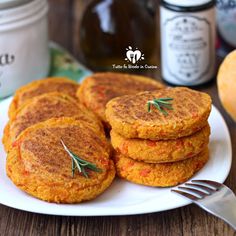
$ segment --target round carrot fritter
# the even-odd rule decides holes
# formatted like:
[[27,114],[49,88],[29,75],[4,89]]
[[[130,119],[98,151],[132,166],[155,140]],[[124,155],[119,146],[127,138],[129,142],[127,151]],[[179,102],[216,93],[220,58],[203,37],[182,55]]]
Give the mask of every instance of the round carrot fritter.
[[[16,186],[22,190],[35,197],[49,202],[62,203],[76,203],[87,200],[93,199],[107,189],[112,182],[115,176],[115,170],[113,161],[109,159],[109,154],[104,147],[106,140],[101,138],[89,128],[72,118],[56,118],[40,123],[30,127],[23,132],[21,134],[14,143],[14,147],[8,152],[6,167],[7,174]],[[65,150],[62,145],[61,140],[65,143],[69,150],[82,159],[97,165],[95,166],[101,170],[98,172],[85,168],[89,178],[86,177],[76,169],[72,176],[72,160],[70,156]]]
[[3,143],[5,147],[6,151],[8,151],[12,144],[19,134],[27,128],[35,124],[40,122],[45,121],[51,118],[68,117],[75,117],[77,120],[85,122],[91,127],[98,133],[102,136],[105,136],[103,127],[101,123],[96,116],[76,100],[68,95],[61,93],[54,92],[56,93],[48,93],[37,96],[30,100],[24,103],[24,105],[19,108],[15,114],[10,120],[4,131]]
[[[211,110],[211,98],[208,94],[181,87],[177,87],[175,88],[168,88],[155,91],[145,92],[134,95],[127,95],[113,99],[107,104],[106,115],[108,121],[114,131],[127,138],[153,139],[158,140],[175,139],[181,137],[190,135],[196,132],[205,126]],[[171,104],[172,110],[161,107],[169,114],[164,114],[155,107],[151,105],[151,110],[149,113],[147,107],[147,102],[155,99],[159,99],[162,98],[172,98]]]
[[207,146],[209,142],[210,128],[208,123],[204,128],[190,136],[169,140],[161,140],[153,141],[155,140],[133,139],[127,139],[119,135],[119,134],[112,130],[110,134],[111,136],[111,141],[113,148],[122,154],[129,157],[135,160],[142,161],[149,163],[161,163],[178,161],[186,159],[194,156],[201,152]]
[[47,93],[52,92],[59,92],[67,94],[75,98],[76,98],[76,92],[79,87],[79,84],[67,78],[61,77],[51,77],[53,78],[48,78],[34,81],[24,86],[23,86],[17,90],[13,99],[13,100],[10,105],[8,114],[10,119],[12,117],[19,107],[23,105],[27,100],[31,99],[36,96]]
[[107,123],[105,115],[105,107],[108,101],[116,97],[128,94],[135,94],[142,91],[147,91],[156,90],[164,87],[164,85],[152,79],[142,76],[133,75],[120,73],[114,73],[109,72],[105,73],[96,73],[86,78],[82,83],[77,93],[78,98],[85,106],[91,110],[105,123]]
[[118,153],[114,153],[114,160],[118,176],[132,182],[139,184],[156,187],[163,187],[174,186],[184,182],[191,178],[194,174],[202,168],[208,160],[209,156],[208,150],[206,147],[202,152],[198,154],[194,157],[181,161],[170,163],[158,163],[160,164],[147,163],[133,160],[133,159],[126,157]]

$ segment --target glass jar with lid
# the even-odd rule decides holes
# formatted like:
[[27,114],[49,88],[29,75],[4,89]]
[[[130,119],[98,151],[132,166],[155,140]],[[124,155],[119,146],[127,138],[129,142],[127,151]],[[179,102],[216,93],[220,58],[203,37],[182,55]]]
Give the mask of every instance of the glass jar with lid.
[[160,13],[161,19],[161,51],[162,73],[163,79],[169,83],[177,85],[193,86],[205,83],[212,79],[215,74],[215,40],[216,36],[215,15],[215,0],[162,0]]

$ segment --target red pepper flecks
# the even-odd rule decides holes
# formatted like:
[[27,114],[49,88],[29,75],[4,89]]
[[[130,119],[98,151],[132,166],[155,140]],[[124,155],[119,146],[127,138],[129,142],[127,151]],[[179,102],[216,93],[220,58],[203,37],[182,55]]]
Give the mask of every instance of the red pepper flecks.
[[121,152],[124,153],[128,153],[128,142],[124,142],[121,147]]
[[143,177],[147,177],[147,175],[152,171],[149,169],[144,169],[140,171],[140,175]]
[[12,147],[19,147],[21,143],[21,140],[16,140],[12,143]]
[[127,167],[129,168],[133,166],[134,164],[134,162],[132,161],[128,163]]
[[186,157],[192,157],[193,156],[193,152],[191,152],[187,154]]
[[146,142],[147,146],[151,147],[155,147],[156,145],[156,141],[148,140]]

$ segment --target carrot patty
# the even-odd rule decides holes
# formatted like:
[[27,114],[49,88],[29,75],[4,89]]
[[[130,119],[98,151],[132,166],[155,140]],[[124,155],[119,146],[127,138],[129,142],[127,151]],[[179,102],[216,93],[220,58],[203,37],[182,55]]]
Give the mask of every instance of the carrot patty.
[[139,92],[144,91],[156,90],[165,87],[162,84],[152,79],[142,76],[133,75],[120,73],[114,73],[108,72],[106,73],[96,73],[86,78],[81,85],[78,91],[77,95],[82,103],[88,108],[94,112],[104,123],[108,123],[105,116],[105,107],[108,101],[116,97],[128,94],[135,94]]
[[192,135],[176,139],[166,140],[160,140],[128,139],[121,136],[113,130],[111,132],[111,142],[114,148],[123,155],[127,156],[135,160],[142,161],[150,163],[157,163],[172,162],[182,160],[193,157],[203,150],[207,146],[209,142],[210,128],[208,124],[204,128]]
[[[49,120],[35,125],[28,128],[18,136],[14,143],[13,147],[8,154],[7,159],[6,168],[7,174],[16,186],[22,190],[35,197],[49,202],[62,203],[76,203],[87,200],[93,199],[107,189],[112,182],[115,176],[115,169],[112,161],[109,157],[109,154],[106,149],[105,139],[101,139],[93,130],[72,118],[60,118]],[[62,141],[71,152],[83,160],[91,163],[96,166],[96,171],[88,168],[84,165],[86,171],[87,177],[77,169],[73,170],[73,165],[71,157],[62,145]]]
[[49,93],[34,97],[34,98],[24,103],[24,104],[15,114],[9,122],[5,128],[4,132],[3,143],[7,152],[11,146],[11,143],[16,139],[19,134],[27,128],[37,123],[47,120],[51,118],[66,117],[74,117],[78,120],[86,122],[90,127],[94,128],[95,132],[99,133],[102,136],[104,136],[104,132],[103,127],[101,123],[93,113],[89,111],[81,104],[76,100],[68,95],[61,93]]
[[159,187],[163,187],[174,186],[178,184],[182,183],[186,181],[190,178],[205,165],[209,158],[208,148],[205,148],[202,152],[191,158],[181,161],[170,163],[161,163],[157,164],[145,163],[140,161],[136,161],[128,157],[123,156],[123,155],[116,152],[114,155],[114,160],[118,176],[132,182],[139,184],[150,186]]
[[[168,88],[155,91],[144,92],[134,95],[127,95],[112,99],[107,105],[106,114],[107,119],[114,131],[127,138],[155,139],[158,140],[174,139],[192,134],[203,128],[206,124],[209,115],[211,110],[211,97],[205,93],[200,92],[183,87],[177,87],[175,88]],[[160,110],[157,106],[151,105],[150,107],[150,111],[148,111],[148,103],[161,98],[171,98],[170,105],[168,105],[169,109],[163,106]]]
[[59,92],[67,94],[75,98],[76,98],[76,92],[79,87],[79,84],[69,79],[62,77],[51,77],[53,78],[48,78],[34,81],[24,86],[23,86],[17,90],[13,99],[13,100],[10,105],[8,114],[10,119],[11,118],[20,106],[24,104],[27,100],[31,99],[36,96],[46,93],[53,92]]

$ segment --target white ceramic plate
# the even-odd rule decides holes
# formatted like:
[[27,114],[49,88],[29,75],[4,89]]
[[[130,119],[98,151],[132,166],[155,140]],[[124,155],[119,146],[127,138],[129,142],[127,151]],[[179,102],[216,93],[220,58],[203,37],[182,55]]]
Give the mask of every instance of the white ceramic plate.
[[[118,179],[117,178],[108,190],[95,200],[84,203],[68,205],[64,204],[58,204],[48,203],[37,199],[23,192],[16,187],[14,185],[6,175],[5,170],[5,164],[6,156],[2,144],[0,144],[0,203],[7,206],[31,212],[55,215],[82,216],[122,215],[141,214],[162,211],[180,207],[191,203],[191,202],[171,192],[169,188],[155,188],[137,185]],[[196,179],[205,179],[214,180],[222,183],[226,178],[230,170],[232,154],[231,149],[231,144],[229,132],[225,122],[218,110],[213,106],[209,121],[211,128],[210,151],[210,160],[204,168],[193,177]],[[8,119],[7,113],[11,98],[10,98],[0,102],[0,133],[2,137],[4,127]]]

